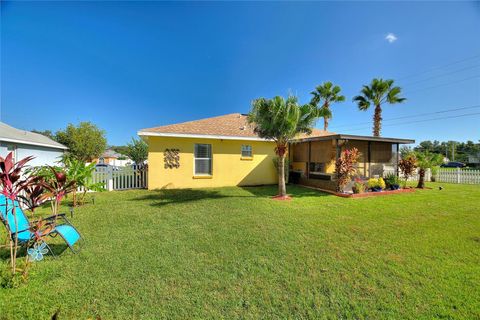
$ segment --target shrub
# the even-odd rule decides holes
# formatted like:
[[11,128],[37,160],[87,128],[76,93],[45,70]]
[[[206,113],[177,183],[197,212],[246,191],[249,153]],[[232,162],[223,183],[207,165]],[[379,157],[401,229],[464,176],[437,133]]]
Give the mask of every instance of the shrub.
[[350,181],[351,177],[355,174],[356,170],[355,166],[358,161],[360,154],[357,148],[348,149],[343,151],[340,156],[336,161],[335,166],[335,170],[337,181],[337,191],[342,191],[345,185]]
[[398,187],[400,183],[400,179],[398,178],[396,174],[391,174],[393,173],[389,174],[385,177],[385,181],[386,187],[393,189]]
[[368,181],[367,186],[368,184],[368,188],[373,189],[385,189],[386,185],[385,186],[385,182],[383,178],[377,178],[379,179],[374,178],[370,178]]
[[357,194],[360,193],[364,193],[366,189],[366,184],[361,181],[355,181],[354,184],[353,188],[352,186],[353,193]]
[[404,179],[404,186],[405,188],[409,177],[411,177],[414,173],[417,167],[417,160],[414,154],[409,154],[404,157],[406,158],[404,158],[400,160],[398,165],[402,175]]

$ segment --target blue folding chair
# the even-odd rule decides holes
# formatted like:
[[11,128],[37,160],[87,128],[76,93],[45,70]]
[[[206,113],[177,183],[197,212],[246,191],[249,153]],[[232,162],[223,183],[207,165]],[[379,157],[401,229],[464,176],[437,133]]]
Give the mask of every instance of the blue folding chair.
[[[26,245],[35,239],[35,234],[31,229],[31,225],[25,214],[17,201],[13,201],[0,194],[0,219],[5,226],[5,227],[9,229],[13,240],[17,234],[18,238],[18,242],[23,245]],[[41,235],[43,240],[44,236],[49,236],[53,238],[60,235],[71,250],[75,253],[79,252],[74,249],[74,245],[82,238],[78,231],[68,220],[64,214],[59,214],[56,216],[50,216],[43,219],[51,228]],[[46,242],[42,240],[54,257],[55,255]],[[13,212],[13,202],[15,206],[16,224]],[[57,219],[62,219],[59,225]]]

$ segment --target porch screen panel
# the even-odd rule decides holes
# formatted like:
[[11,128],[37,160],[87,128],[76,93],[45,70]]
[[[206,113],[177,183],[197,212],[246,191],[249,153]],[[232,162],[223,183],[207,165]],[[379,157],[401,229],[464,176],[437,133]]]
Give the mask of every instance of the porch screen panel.
[[296,162],[308,162],[308,142],[299,142],[301,143],[296,143],[292,144],[293,154],[293,161]]
[[195,144],[194,157],[195,162],[195,166],[194,170],[196,175],[212,175],[212,159],[211,144]]
[[312,141],[311,150],[311,162],[322,163],[329,163],[335,156],[335,148],[332,144],[332,141],[328,140],[326,141]]
[[372,142],[371,145],[371,159],[372,163],[391,163],[392,157],[392,143],[380,142]]
[[349,140],[347,144],[345,146],[346,149],[356,148],[360,151],[360,156],[357,165],[357,175],[361,175],[366,176],[368,175],[367,169],[368,155],[368,142],[366,141],[353,140]]

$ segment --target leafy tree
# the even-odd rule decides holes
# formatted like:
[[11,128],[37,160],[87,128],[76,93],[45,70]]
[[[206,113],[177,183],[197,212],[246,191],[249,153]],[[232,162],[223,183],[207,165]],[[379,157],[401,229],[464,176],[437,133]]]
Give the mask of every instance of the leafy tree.
[[432,153],[428,151],[414,153],[417,161],[416,164],[419,169],[419,179],[418,183],[417,188],[425,188],[425,174],[426,170],[435,166],[440,165],[443,161],[443,156],[439,154]]
[[248,121],[253,127],[255,132],[262,138],[273,140],[276,144],[275,151],[279,159],[278,182],[279,180],[278,196],[281,198],[286,198],[285,169],[285,160],[288,144],[294,137],[301,133],[311,133],[313,127],[318,117],[318,113],[315,106],[309,104],[299,105],[297,97],[290,95],[287,99],[277,96],[271,99],[260,98],[253,101],[251,110],[248,116]]
[[132,138],[131,142],[127,144],[125,151],[125,154],[137,164],[141,165],[142,164],[147,160],[148,156],[148,144],[144,141],[145,140]]
[[107,141],[105,137],[105,131],[99,128],[90,122],[81,122],[76,126],[70,123],[65,130],[58,131],[55,136],[57,141],[63,144],[69,148],[68,156],[86,162],[99,157],[105,150],[107,145]]
[[[333,103],[345,101],[345,96],[340,94],[341,88],[335,84],[335,86],[330,82],[324,82],[324,83],[316,87],[314,91],[310,92],[313,96],[310,103],[316,106],[319,113],[319,117],[323,117],[324,121],[324,130],[327,131],[328,127],[329,121],[332,117],[332,113],[330,107]],[[318,107],[319,103],[322,103],[321,107]]]
[[37,130],[32,130],[31,132],[40,134],[45,136],[53,140],[56,140],[55,134],[50,130],[45,130],[41,131]]
[[359,109],[366,112],[373,103],[375,107],[373,122],[373,136],[380,137],[382,116],[382,104],[386,103],[393,104],[405,102],[405,98],[400,97],[401,88],[397,86],[393,86],[394,80],[387,80],[374,78],[370,85],[364,85],[360,95],[354,97],[353,101],[357,103]]
[[400,158],[403,159],[405,158],[413,152],[413,151],[412,147],[403,145],[405,146],[400,147],[399,154],[400,152]]

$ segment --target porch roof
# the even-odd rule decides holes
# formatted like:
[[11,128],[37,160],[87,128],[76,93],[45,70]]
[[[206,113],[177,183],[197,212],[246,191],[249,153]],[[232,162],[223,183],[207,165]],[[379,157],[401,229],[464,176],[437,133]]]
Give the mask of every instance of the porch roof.
[[338,134],[331,134],[333,135],[320,136],[310,137],[298,139],[293,140],[297,142],[320,141],[342,139],[340,140],[359,140],[364,141],[385,142],[403,144],[408,144],[415,143],[415,140],[411,139],[394,138],[386,137],[362,136],[358,135]]

